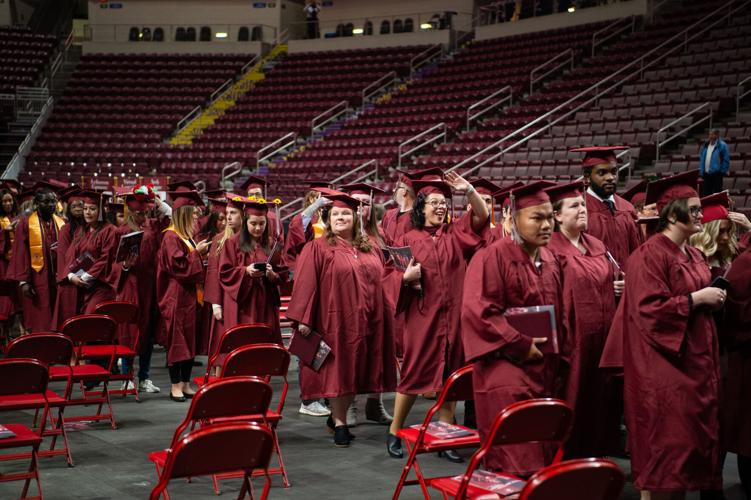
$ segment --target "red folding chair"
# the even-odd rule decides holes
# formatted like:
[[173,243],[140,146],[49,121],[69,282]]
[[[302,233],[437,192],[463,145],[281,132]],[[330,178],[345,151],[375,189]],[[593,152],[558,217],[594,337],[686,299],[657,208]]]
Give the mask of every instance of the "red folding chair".
[[624,487],[625,477],[620,468],[610,460],[593,458],[587,458],[558,462],[540,470],[529,479],[519,496],[519,500],[546,500],[552,498],[559,500],[618,500]]
[[[425,498],[430,498],[425,477],[417,459],[418,454],[432,453],[449,450],[477,447],[480,443],[479,433],[475,430],[459,425],[452,425],[448,427],[464,435],[459,437],[449,438],[437,436],[431,431],[430,425],[433,418],[444,403],[449,402],[470,400],[474,399],[472,380],[473,370],[472,364],[459,369],[448,378],[435,402],[429,409],[423,421],[419,426],[400,429],[397,435],[406,446],[409,454],[393,495],[394,500],[398,499],[404,486],[409,485],[419,484]],[[414,467],[416,479],[408,480],[409,472]]]
[[211,373],[213,368],[222,366],[227,355],[234,350],[240,347],[248,345],[276,343],[281,344],[281,339],[277,339],[273,331],[269,326],[262,324],[243,324],[230,328],[223,333],[216,351],[209,360],[206,371],[204,376],[200,376],[194,377],[194,383],[199,386],[206,384],[219,378],[218,376],[212,376]]
[[[170,454],[180,440],[184,437],[186,432],[194,429],[197,424],[206,425],[217,423],[222,423],[222,419],[228,419],[244,415],[265,415],[268,410],[273,392],[271,387],[267,382],[255,377],[232,377],[212,382],[199,388],[192,399],[187,415],[176,429],[169,448],[167,449],[150,453],[148,457],[155,465],[158,477],[161,475]],[[215,476],[213,480],[214,490],[218,492],[218,484]],[[169,498],[165,488],[164,493],[165,500]],[[262,418],[261,422],[268,425]]]
[[[84,370],[88,371],[85,379],[80,380],[81,399],[74,399],[70,395],[65,406],[78,405],[98,405],[96,414],[92,415],[66,417],[66,421],[92,421],[109,420],[113,430],[117,429],[109,392],[109,383],[116,354],[117,345],[115,342],[116,322],[109,316],[97,314],[73,316],[65,321],[61,327],[61,333],[68,336],[73,342],[75,349],[75,361],[77,366],[87,366]],[[91,384],[102,384],[102,390],[86,390],[86,383]],[[102,409],[106,403],[109,412],[103,414]],[[81,361],[88,361],[87,365],[82,365]],[[94,361],[99,361],[102,365],[95,365]]]
[[[219,474],[223,472],[242,470],[243,483],[238,496],[238,500],[244,499],[247,492],[253,500],[251,476],[255,472],[267,471],[273,445],[273,438],[268,427],[252,423],[225,423],[208,426],[191,432],[179,440],[169,454],[158,482],[150,494],[150,500],[158,500],[171,479]],[[262,500],[267,498],[271,480],[267,472],[266,479],[261,497]]]
[[[282,418],[282,414],[288,390],[287,374],[290,361],[289,352],[283,347],[277,344],[260,344],[241,347],[232,351],[227,357],[220,373],[220,378],[243,376],[256,376],[270,381],[272,377],[278,377],[282,379],[283,384],[281,393],[275,409],[270,409],[263,415],[244,415],[241,419],[246,420],[267,422],[274,438],[274,450],[277,456],[279,465],[268,469],[269,474],[281,474],[285,489],[290,486],[279,443],[277,431],[278,425]],[[221,474],[218,479],[233,477],[239,477],[235,474]]]
[[527,400],[513,403],[498,413],[487,436],[480,447],[472,456],[465,472],[458,476],[429,479],[428,484],[442,493],[444,498],[453,498],[457,500],[495,494],[493,490],[489,489],[491,485],[497,487],[503,482],[515,495],[526,485],[524,479],[510,474],[485,471],[478,471],[479,465],[491,447],[518,444],[547,442],[559,446],[552,463],[556,464],[561,461],[563,453],[563,445],[569,433],[573,419],[573,411],[561,400],[545,398]]
[[47,389],[48,381],[48,368],[39,360],[24,358],[0,359],[0,411],[15,411],[42,408],[42,417],[39,428],[36,432],[21,424],[4,424],[8,429],[16,434],[15,437],[0,439],[0,449],[24,448],[31,447],[31,452],[6,454],[0,455],[0,461],[30,459],[29,469],[25,472],[6,474],[0,474],[0,482],[18,481],[25,480],[21,498],[26,498],[31,480],[35,480],[38,490],[38,498],[43,498],[38,468],[38,449],[42,442],[44,429],[49,411],[49,398],[62,399]]
[[[135,358],[138,352],[140,336],[136,334],[130,345],[125,345],[121,340],[120,332],[130,327],[135,327],[137,330],[138,322],[139,309],[137,305],[126,301],[109,301],[98,304],[95,308],[95,313],[109,316],[118,324],[118,341],[115,353],[115,360],[129,360],[129,368],[127,373],[113,373],[110,377],[110,381],[121,381],[126,383],[125,389],[111,388],[109,392],[112,395],[123,395],[124,398],[129,394],[135,395],[136,401],[140,401],[138,390],[138,386],[135,382],[134,373]],[[132,384],[133,388],[128,389],[127,384]]]

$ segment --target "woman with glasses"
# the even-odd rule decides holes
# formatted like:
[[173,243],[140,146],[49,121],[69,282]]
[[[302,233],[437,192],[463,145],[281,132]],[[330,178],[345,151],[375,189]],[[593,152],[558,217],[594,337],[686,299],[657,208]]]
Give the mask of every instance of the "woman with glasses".
[[[461,300],[467,259],[484,243],[482,237],[488,228],[488,211],[485,202],[472,185],[456,173],[452,172],[445,175],[445,180],[427,180],[413,181],[412,185],[417,195],[411,216],[412,229],[397,240],[397,245],[410,247],[413,258],[403,273],[397,304],[397,315],[404,315],[403,359],[400,382],[398,386],[393,417],[387,438],[387,451],[391,457],[398,458],[403,456],[401,441],[397,436],[419,394],[441,390],[446,377],[464,364],[460,335]],[[471,209],[462,217],[447,223],[452,188],[467,195]],[[448,423],[454,422],[454,403],[441,408],[440,421]],[[462,461],[460,456],[452,451],[445,454],[450,461]]]
[[698,170],[651,182],[647,187],[646,204],[656,203],[659,216],[657,232],[629,257],[625,289],[620,306],[624,312],[621,327],[623,339],[624,407],[634,486],[642,492],[642,499],[661,500],[685,498],[686,490],[717,490],[722,488],[719,413],[720,370],[718,340],[712,313],[723,307],[726,297],[724,289],[710,286],[711,274],[703,254],[688,244],[690,236],[702,231],[702,208],[697,192]]

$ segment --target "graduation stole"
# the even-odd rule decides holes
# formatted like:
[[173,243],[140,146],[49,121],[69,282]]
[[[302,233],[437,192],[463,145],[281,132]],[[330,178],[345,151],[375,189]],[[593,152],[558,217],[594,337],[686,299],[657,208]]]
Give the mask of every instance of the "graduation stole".
[[[8,248],[4,255],[6,260],[10,260],[12,256],[12,247],[15,235],[13,231],[8,231],[8,239],[9,243]],[[4,217],[0,217],[0,230],[4,231],[10,226],[11,222],[10,218],[6,216],[2,216]]]
[[[31,266],[34,271],[38,273],[43,269],[45,264],[44,257],[42,229],[42,221],[39,219],[38,212],[34,211],[28,218],[29,236],[29,247],[31,262]],[[64,225],[63,219],[53,214],[52,218],[57,231]]]
[[[185,239],[175,230],[174,225],[170,225],[170,226],[163,230],[163,233],[170,231],[175,233],[181,240],[185,244],[191,254],[195,249],[195,245],[191,239]],[[199,305],[203,306],[204,302],[204,294],[203,285],[199,283],[196,283],[196,297]]]

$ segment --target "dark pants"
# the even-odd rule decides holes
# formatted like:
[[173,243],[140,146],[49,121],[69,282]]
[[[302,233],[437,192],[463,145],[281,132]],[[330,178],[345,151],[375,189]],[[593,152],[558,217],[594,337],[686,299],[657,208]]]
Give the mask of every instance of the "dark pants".
[[723,191],[723,174],[719,173],[713,173],[711,174],[705,173],[703,177],[704,181],[702,187],[702,196],[706,196]]
[[315,39],[319,38],[318,27],[318,19],[309,19],[307,22],[307,39]]
[[181,382],[189,382],[193,365],[193,359],[177,362],[170,366],[169,367],[169,372],[171,384],[177,384]]

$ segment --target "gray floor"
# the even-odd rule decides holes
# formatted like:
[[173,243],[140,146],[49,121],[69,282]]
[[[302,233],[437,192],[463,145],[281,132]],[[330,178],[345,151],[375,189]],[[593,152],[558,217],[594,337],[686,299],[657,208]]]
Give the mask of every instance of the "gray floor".
[[[146,498],[156,482],[154,467],[146,458],[149,452],[168,445],[175,427],[184,417],[187,405],[168,401],[166,394],[144,395],[140,404],[130,396],[126,399],[116,398],[113,404],[119,430],[113,431],[104,423],[69,432],[69,437],[76,466],[68,469],[62,456],[41,460],[42,482],[45,495],[48,499],[76,499],[80,500]],[[386,428],[373,424],[360,425],[352,431],[358,437],[349,449],[338,449],[333,446],[330,436],[325,432],[324,419],[300,415],[296,373],[290,373],[291,386],[280,430],[281,444],[292,485],[289,489],[282,488],[280,478],[276,478],[269,498],[290,499],[389,499],[404,461],[389,459],[385,450]],[[196,478],[191,484],[176,480],[170,485],[170,492],[175,499],[187,498],[206,499],[214,498],[208,478]],[[434,456],[425,456],[420,461],[428,474],[459,474],[464,466],[449,463]],[[742,500],[734,456],[730,456],[725,470],[726,500]],[[169,386],[163,351],[156,350],[151,378],[166,392]],[[0,483],[0,500],[19,497],[21,483]],[[415,406],[408,424],[418,423],[431,402],[420,399]],[[222,482],[223,498],[236,498],[239,481]],[[2,414],[1,422],[30,423],[30,414]],[[402,496],[405,500],[423,498],[417,487],[407,487]],[[0,471],[20,470],[20,464],[2,462]],[[629,484],[622,498],[638,500],[638,495]],[[385,398],[387,409],[393,408],[393,394]],[[628,460],[616,460],[625,471],[629,470]],[[363,414],[364,397],[360,397],[360,409]],[[194,374],[202,373],[203,368],[196,368]],[[698,494],[691,494],[690,499],[698,499]],[[76,409],[70,409],[67,413],[76,414]]]

